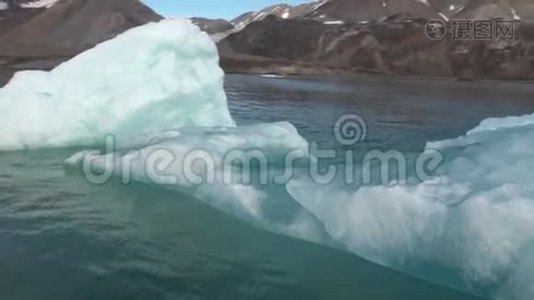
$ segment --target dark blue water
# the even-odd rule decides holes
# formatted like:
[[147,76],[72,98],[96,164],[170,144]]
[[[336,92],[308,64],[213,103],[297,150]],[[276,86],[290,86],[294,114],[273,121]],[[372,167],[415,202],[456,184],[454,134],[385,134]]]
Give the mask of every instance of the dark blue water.
[[[63,160],[80,149],[49,150],[0,153],[0,299],[471,299],[467,294],[426,282],[365,261],[350,253],[271,233],[254,227],[205,205],[188,196],[143,184],[124,185],[114,182],[98,186],[88,183],[83,177],[65,171]],[[235,75],[227,77],[226,88],[232,113],[239,124],[290,120],[308,141],[316,141],[323,147],[343,148],[334,138],[333,127],[339,117],[348,113],[356,113],[364,118],[369,129],[368,137],[359,145],[362,151],[370,149],[400,149],[407,152],[419,152],[427,140],[438,140],[460,135],[486,117],[524,114],[534,111],[532,85],[494,82],[471,83],[448,81],[374,78],[290,78],[282,79]]]
[[337,148],[342,146],[336,141],[333,133],[335,124],[339,117],[353,113],[362,117],[366,122],[368,129],[367,139],[358,145],[362,150],[377,149],[397,149],[405,151],[420,151],[427,141],[439,140],[460,136],[487,117],[501,117],[531,113],[534,109],[534,84],[498,82],[464,82],[441,80],[427,80],[375,77],[339,78],[306,78],[292,77],[283,79],[232,75],[227,78],[226,89],[233,115],[241,125],[278,120],[288,120],[299,129],[299,133],[309,141],[315,141],[325,148]]

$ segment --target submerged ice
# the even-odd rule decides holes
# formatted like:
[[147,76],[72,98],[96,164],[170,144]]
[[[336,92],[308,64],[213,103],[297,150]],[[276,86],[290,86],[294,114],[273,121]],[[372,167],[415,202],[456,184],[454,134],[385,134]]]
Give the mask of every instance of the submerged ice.
[[[331,237],[353,252],[378,262],[431,279],[452,284],[459,284],[445,275],[452,271],[463,280],[461,287],[503,299],[534,299],[531,283],[534,273],[534,185],[532,181],[534,137],[534,115],[512,118],[488,119],[462,137],[452,140],[429,143],[426,148],[439,149],[447,158],[439,170],[441,184],[434,181],[407,185],[365,186],[350,190],[337,186],[323,187],[304,179],[295,179],[286,186],[293,198],[322,222]],[[442,275],[436,275],[438,269],[444,270]]]
[[173,189],[179,188],[216,207],[250,219],[260,220],[264,217],[262,207],[263,193],[252,186],[253,181],[261,181],[261,176],[266,175],[264,181],[269,181],[274,174],[268,174],[277,162],[283,160],[286,154],[292,152],[299,157],[307,156],[308,144],[298,133],[294,126],[286,122],[262,124],[231,128],[205,127],[188,128],[166,131],[143,138],[139,138],[135,146],[126,146],[127,151],[118,151],[102,154],[98,151],[83,151],[66,160],[66,164],[72,166],[84,165],[94,170],[96,174],[105,173],[120,177],[124,180],[132,180],[161,185]]
[[227,108],[225,94],[223,90],[223,72],[218,65],[217,49],[210,37],[186,20],[166,20],[132,29],[79,55],[49,72],[39,71],[20,71],[0,92],[0,150],[14,150],[19,149],[94,144],[102,141],[105,135],[111,134],[124,139],[140,132],[187,126],[234,126],[233,121]]

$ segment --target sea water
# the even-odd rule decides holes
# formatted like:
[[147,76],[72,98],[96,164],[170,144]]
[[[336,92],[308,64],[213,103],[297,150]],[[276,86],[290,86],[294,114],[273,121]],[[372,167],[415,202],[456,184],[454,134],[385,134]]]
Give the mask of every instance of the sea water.
[[[412,299],[416,298],[469,299],[468,293],[492,294],[492,287],[476,288],[455,267],[448,270],[428,265],[425,275],[434,272],[439,275],[421,280],[363,260],[341,242],[329,241],[326,246],[305,241],[305,237],[290,238],[280,233],[206,205],[193,195],[149,183],[135,182],[123,184],[117,179],[102,185],[91,184],[81,173],[65,167],[64,160],[83,148],[69,148],[5,152],[0,155],[0,266],[0,292],[3,298],[30,299],[88,299],[97,298],[142,299],[222,298],[287,299]],[[306,141],[316,141],[321,147],[345,151],[346,147],[338,142],[333,132],[336,121],[346,113],[356,113],[364,119],[368,127],[367,138],[353,148],[363,153],[372,149],[398,149],[409,154],[421,152],[428,141],[459,137],[485,118],[523,114],[533,110],[529,85],[508,83],[472,83],[432,80],[365,78],[265,78],[254,76],[226,75],[226,90],[230,111],[238,126],[285,121],[291,122]],[[295,203],[282,203],[279,210],[294,209]],[[465,292],[429,283],[441,281]],[[496,278],[495,285],[506,285],[505,279]]]

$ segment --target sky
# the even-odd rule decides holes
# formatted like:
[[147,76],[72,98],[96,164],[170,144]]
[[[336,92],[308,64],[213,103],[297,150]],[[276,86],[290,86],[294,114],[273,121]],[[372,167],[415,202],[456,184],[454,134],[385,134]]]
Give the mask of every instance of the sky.
[[293,5],[307,2],[311,2],[311,0],[277,0],[279,1],[273,0],[143,0],[145,4],[146,4],[160,14],[167,17],[188,17],[197,16],[211,18],[222,18],[230,20],[247,11],[254,11],[274,4],[285,3]]

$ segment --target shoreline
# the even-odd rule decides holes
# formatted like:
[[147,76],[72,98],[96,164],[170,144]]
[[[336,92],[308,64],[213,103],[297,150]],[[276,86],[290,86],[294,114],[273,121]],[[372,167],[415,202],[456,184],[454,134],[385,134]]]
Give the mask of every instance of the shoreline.
[[[248,69],[242,68],[225,68],[221,66],[226,75],[242,75],[261,76],[274,75],[276,79],[307,77],[326,78],[344,77],[347,78],[371,78],[382,79],[405,80],[421,80],[451,82],[477,82],[479,83],[490,82],[528,84],[534,84],[534,79],[511,79],[489,78],[472,78],[464,79],[457,77],[434,76],[416,75],[406,75],[387,73],[370,70],[353,70],[329,68],[313,67],[298,63],[290,65],[274,65],[270,68],[252,66]],[[15,73],[20,71],[37,70],[41,69],[13,69],[0,65],[0,88],[4,87],[11,79]],[[44,69],[42,70],[46,71],[51,69]]]
[[[367,73],[354,73],[356,74],[344,75],[342,77],[353,78],[359,78],[363,77],[368,78],[384,79],[399,80],[424,81],[446,82],[465,83],[467,84],[472,83],[506,83],[529,84],[534,84],[534,79],[528,80],[502,79],[497,79],[485,78],[464,80],[464,79],[456,77],[445,77],[433,76],[411,75],[385,74]],[[301,75],[295,75],[298,76],[303,76]]]
[[308,78],[312,77],[321,78],[334,78],[338,77],[353,78],[361,78],[363,77],[368,78],[404,80],[419,80],[438,81],[461,82],[469,83],[470,82],[478,83],[491,82],[511,83],[528,84],[534,84],[534,79],[525,80],[517,79],[497,79],[485,78],[464,80],[460,78],[452,77],[427,76],[417,75],[382,74],[374,73],[321,73],[299,74],[270,73],[268,72],[264,73],[252,72],[225,72],[226,75],[243,75],[258,76],[275,79],[294,78]]
[[469,82],[510,82],[530,84],[534,84],[534,78],[500,78],[482,77],[478,78],[474,77],[425,75],[409,74],[401,74],[370,69],[360,68],[337,68],[317,66],[311,66],[309,63],[271,60],[266,59],[252,62],[232,59],[221,58],[220,65],[226,74],[257,75],[273,75],[285,77],[305,77],[309,76],[328,77],[372,77],[395,78],[400,78],[418,80],[435,80],[446,81]]

